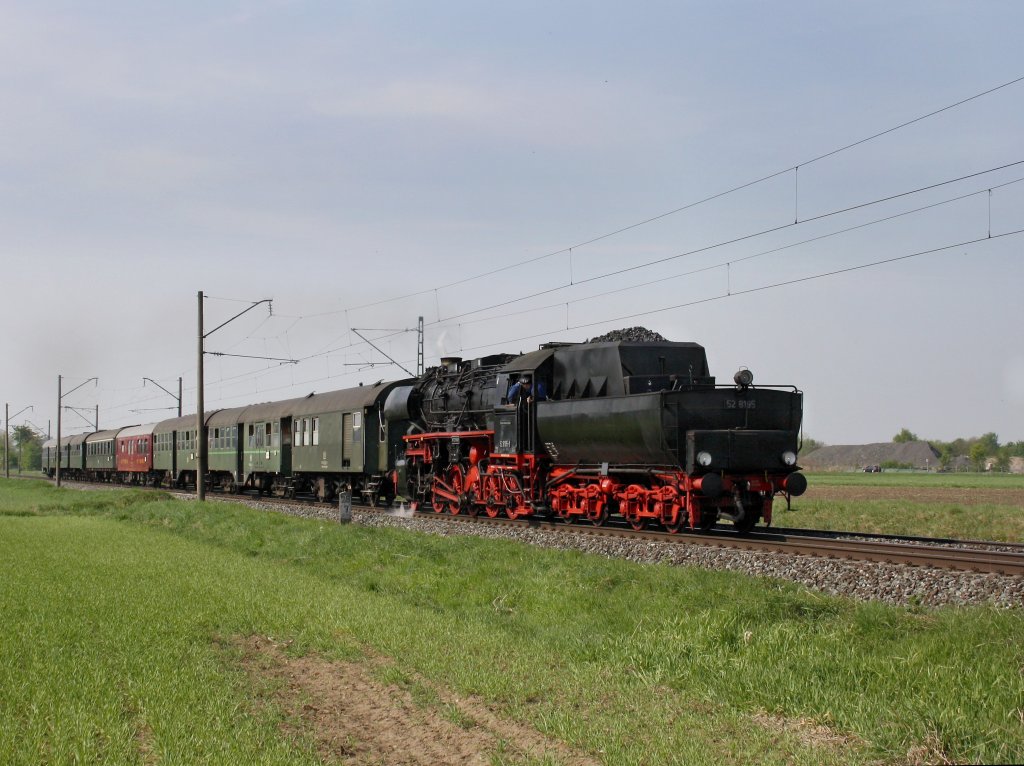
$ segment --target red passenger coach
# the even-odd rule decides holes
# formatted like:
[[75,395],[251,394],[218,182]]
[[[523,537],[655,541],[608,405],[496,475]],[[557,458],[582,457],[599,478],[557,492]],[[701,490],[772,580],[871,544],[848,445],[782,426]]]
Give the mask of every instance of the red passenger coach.
[[153,433],[156,423],[125,428],[116,437],[117,461],[117,471],[122,482],[133,484],[148,484],[154,475],[153,470],[153,450],[154,442]]

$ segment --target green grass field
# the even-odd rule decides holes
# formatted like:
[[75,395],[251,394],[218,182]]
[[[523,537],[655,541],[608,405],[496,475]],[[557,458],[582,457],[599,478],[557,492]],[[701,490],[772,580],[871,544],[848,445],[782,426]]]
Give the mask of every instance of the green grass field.
[[[59,491],[40,482],[0,482],[0,764],[70,763],[317,763],[313,738],[242,669],[231,639],[259,635],[289,640],[291,654],[353,659],[390,658],[393,677],[416,677],[461,696],[479,695],[497,712],[610,764],[827,763],[1022,761],[1024,757],[1024,615],[981,608],[929,610],[901,609],[824,597],[785,583],[720,572],[651,566],[470,537],[444,537],[303,520],[220,503],[201,505],[141,493]],[[525,763],[497,750],[486,755],[492,764]]]

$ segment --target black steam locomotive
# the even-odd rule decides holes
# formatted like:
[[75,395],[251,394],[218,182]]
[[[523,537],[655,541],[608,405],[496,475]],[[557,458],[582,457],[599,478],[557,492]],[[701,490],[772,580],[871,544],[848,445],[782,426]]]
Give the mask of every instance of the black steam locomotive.
[[793,386],[754,386],[751,371],[741,368],[729,385],[718,385],[709,372],[704,347],[694,343],[612,341],[580,344],[548,344],[526,355],[496,355],[470,361],[448,358],[413,384],[394,388],[385,403],[385,415],[392,427],[407,427],[405,454],[392,477],[397,491],[440,513],[519,517],[551,514],[568,522],[583,518],[600,525],[614,513],[639,530],[653,522],[673,532],[684,528],[707,529],[723,518],[746,531],[762,520],[769,524],[775,495],[797,496],[807,488],[796,463],[802,410],[802,393]]

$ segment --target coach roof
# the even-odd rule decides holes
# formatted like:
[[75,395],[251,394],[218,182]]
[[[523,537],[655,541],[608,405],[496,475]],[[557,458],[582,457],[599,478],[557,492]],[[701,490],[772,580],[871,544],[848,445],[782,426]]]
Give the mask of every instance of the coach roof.
[[136,437],[137,436],[151,435],[155,429],[156,423],[150,423],[152,424],[147,424],[129,427],[125,428],[118,433],[118,438]]
[[386,382],[318,394],[313,394],[301,399],[293,400],[293,404],[290,414],[300,416],[332,412],[360,410],[365,407],[371,406],[387,395],[393,387],[409,380]]

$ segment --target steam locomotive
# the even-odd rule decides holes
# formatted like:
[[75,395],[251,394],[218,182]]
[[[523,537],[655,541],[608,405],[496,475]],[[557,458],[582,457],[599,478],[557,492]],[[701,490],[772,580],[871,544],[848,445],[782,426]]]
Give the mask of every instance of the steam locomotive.
[[[328,502],[345,490],[371,504],[390,503],[398,494],[437,513],[519,517],[552,516],[570,522],[584,519],[598,526],[615,515],[639,530],[652,523],[670,531],[708,528],[724,518],[743,531],[771,518],[773,499],[803,494],[807,481],[796,464],[803,394],[793,386],[755,386],[750,371],[742,368],[728,385],[719,385],[710,373],[704,348],[696,343],[616,341],[569,344],[551,343],[524,355],[499,354],[472,360],[447,358],[418,378],[208,412],[204,426],[209,462],[204,484],[228,491],[252,490],[282,496],[309,494]],[[69,477],[178,487],[196,485],[199,437],[194,416],[70,437],[44,444],[44,471],[52,476],[58,464]]]
[[[393,481],[405,495],[439,513],[519,517],[552,515],[569,523],[583,518],[598,526],[615,514],[639,530],[653,523],[671,531],[711,528],[719,519],[727,519],[743,532],[763,520],[770,525],[773,499],[778,495],[797,496],[808,486],[796,463],[802,410],[802,393],[793,386],[754,386],[751,371],[741,368],[730,385],[718,385],[709,371],[704,347],[694,343],[609,341],[583,344],[546,344],[536,351],[519,356],[497,355],[469,361],[448,357],[419,380],[391,391],[383,408],[389,424],[408,424],[403,459],[398,459]],[[521,383],[530,380],[533,396],[523,396]]]

